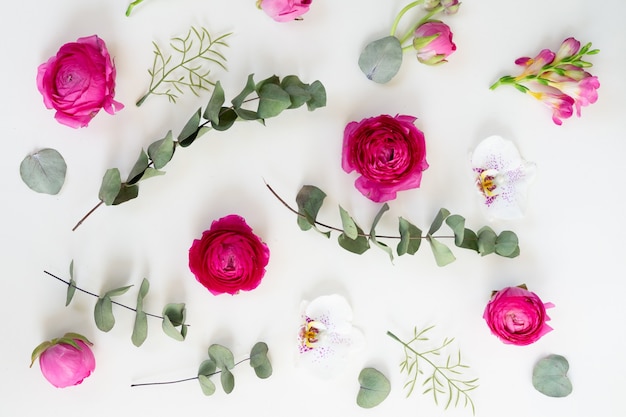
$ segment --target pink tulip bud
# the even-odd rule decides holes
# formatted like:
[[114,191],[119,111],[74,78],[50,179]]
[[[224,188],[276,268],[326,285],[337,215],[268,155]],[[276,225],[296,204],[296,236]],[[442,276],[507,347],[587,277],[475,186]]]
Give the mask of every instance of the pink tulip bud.
[[90,347],[91,343],[84,336],[73,333],[67,333],[61,338],[41,343],[33,352],[31,366],[38,357],[41,371],[45,378],[53,385],[58,388],[63,388],[80,384],[86,378],[95,370],[95,358]]
[[446,58],[456,50],[456,46],[453,42],[453,35],[448,25],[439,21],[428,21],[417,28],[414,34],[413,46],[417,51],[417,59],[422,63],[429,65],[435,65],[447,62]]

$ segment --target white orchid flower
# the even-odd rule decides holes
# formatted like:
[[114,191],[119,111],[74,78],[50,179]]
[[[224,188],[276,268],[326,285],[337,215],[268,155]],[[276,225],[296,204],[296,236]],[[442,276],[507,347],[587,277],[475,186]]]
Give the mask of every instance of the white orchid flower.
[[323,377],[329,377],[341,370],[345,364],[348,356],[362,348],[364,341],[362,333],[352,325],[352,310],[346,299],[339,295],[334,295],[321,296],[309,302],[303,301],[302,306],[302,319],[298,337],[298,364],[305,366],[312,372]]
[[527,199],[528,187],[534,178],[536,170],[536,165],[522,159],[518,150],[512,141],[503,138],[499,136],[490,136],[478,144],[471,156],[471,162],[476,184],[489,217],[495,219],[508,220],[522,218],[525,212]]

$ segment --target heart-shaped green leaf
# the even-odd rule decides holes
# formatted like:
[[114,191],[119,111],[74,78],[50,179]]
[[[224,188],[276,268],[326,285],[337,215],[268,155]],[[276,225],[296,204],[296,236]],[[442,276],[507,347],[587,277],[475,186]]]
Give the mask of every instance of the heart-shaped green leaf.
[[570,394],[573,389],[571,382],[567,376],[567,372],[569,368],[569,364],[564,356],[552,354],[538,361],[533,370],[532,382],[535,389],[549,397],[564,397]]
[[65,178],[67,166],[61,154],[57,150],[46,148],[27,156],[20,165],[20,174],[22,179],[27,186],[36,192],[54,195],[58,194],[63,185]]
[[391,80],[398,72],[401,66],[403,53],[401,43],[395,36],[388,36],[369,43],[362,52],[358,61],[358,65],[367,78],[377,83],[384,84]]
[[387,397],[391,389],[390,381],[379,371],[373,368],[364,368],[360,373],[358,379],[360,386],[356,401],[359,406],[363,408],[372,408],[383,402]]

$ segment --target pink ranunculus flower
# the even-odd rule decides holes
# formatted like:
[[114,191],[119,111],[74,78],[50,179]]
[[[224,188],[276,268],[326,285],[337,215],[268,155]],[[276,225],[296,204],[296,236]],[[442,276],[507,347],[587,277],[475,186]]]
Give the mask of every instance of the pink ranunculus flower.
[[435,65],[447,62],[446,58],[456,50],[456,46],[453,42],[453,35],[448,25],[439,21],[428,21],[417,28],[414,33],[413,45],[417,52],[417,59],[422,63],[429,65]]
[[517,287],[508,287],[493,293],[491,298],[486,307],[483,316],[492,333],[505,343],[517,345],[527,345],[535,342],[553,329],[545,323],[550,319],[545,310],[555,306],[551,303],[543,303],[539,297],[522,285]]
[[120,103],[114,100],[116,71],[115,67],[106,47],[105,42],[96,35],[80,38],[75,42],[67,43],[60,48],[56,55],[38,67],[37,82],[38,89],[42,95],[46,108],[56,110],[55,118],[61,123],[73,128],[86,127],[94,116],[102,109],[111,114],[125,107]]
[[364,119],[359,122],[351,122],[345,127],[342,154],[342,167],[345,172],[349,173],[356,170],[361,176],[355,181],[356,188],[369,199],[376,202],[383,202],[395,199],[398,191],[416,188],[420,186],[423,171],[429,167],[426,158],[426,148],[424,134],[414,125],[415,117],[406,115],[381,115]]
[[45,378],[53,385],[58,388],[63,388],[80,384],[86,378],[95,370],[95,358],[90,347],[93,344],[83,336],[75,333],[67,333],[61,338],[41,343],[33,352],[31,366],[38,357],[41,371]]
[[309,10],[312,0],[258,0],[256,5],[260,8],[274,20],[280,22],[285,22],[294,20],[305,14]]
[[195,239],[189,251],[189,266],[196,279],[214,295],[225,293],[236,294],[240,291],[249,291],[255,289],[260,283],[265,273],[265,268],[269,261],[269,249],[247,224],[243,218],[237,215],[229,215],[213,222],[210,229],[203,232],[201,239]]

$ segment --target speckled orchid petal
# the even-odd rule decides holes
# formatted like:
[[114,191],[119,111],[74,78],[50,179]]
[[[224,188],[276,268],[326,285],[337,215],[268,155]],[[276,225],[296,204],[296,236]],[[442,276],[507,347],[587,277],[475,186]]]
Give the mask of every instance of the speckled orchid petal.
[[478,190],[489,217],[496,219],[506,220],[520,218],[524,216],[527,198],[527,190],[535,175],[536,165],[522,159],[517,148],[511,141],[498,136],[490,136],[482,141],[475,149],[471,157],[472,170]]
[[349,355],[361,349],[364,343],[363,334],[357,329],[352,326],[352,309],[344,297],[335,294],[333,295],[321,296],[310,302],[302,302],[302,319],[298,335],[298,365],[305,367],[308,371],[321,377],[330,377],[340,371],[346,363]]

